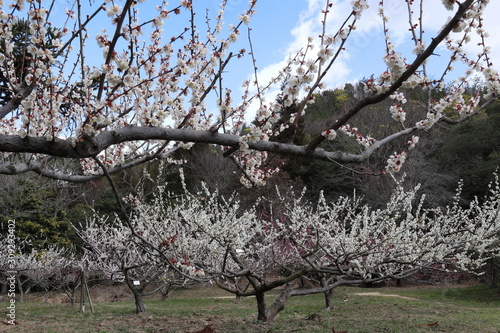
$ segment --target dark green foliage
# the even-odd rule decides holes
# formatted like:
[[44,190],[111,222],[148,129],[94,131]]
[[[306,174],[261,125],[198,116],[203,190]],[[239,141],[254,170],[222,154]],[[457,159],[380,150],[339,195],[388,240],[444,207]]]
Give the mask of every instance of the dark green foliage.
[[15,220],[16,224],[15,235],[21,239],[28,238],[34,248],[43,248],[49,244],[56,244],[65,247],[70,247],[76,238],[69,220],[66,215],[67,203],[68,205],[64,187],[50,186],[50,181],[36,177],[32,178],[21,176],[2,176],[4,181],[0,195],[0,199],[1,213],[0,218],[2,233],[6,232],[7,220]]
[[454,174],[458,178],[464,180],[464,197],[471,200],[474,196],[482,197],[485,193],[488,183],[491,181],[493,172],[500,167],[500,104],[498,102],[491,106],[486,111],[470,120],[452,128],[445,132],[442,132],[442,146],[431,156],[442,172]]
[[[13,51],[14,59],[16,60],[14,64],[10,64],[11,67],[15,69],[15,79],[22,83],[27,73],[26,69],[30,64],[31,59],[29,54],[27,52],[27,48],[30,43],[29,26],[30,22],[23,19],[16,21],[13,27],[13,41],[15,45]],[[0,107],[6,104],[11,100],[13,92],[8,84],[9,80],[5,74],[8,69],[4,64],[0,64]],[[57,29],[48,26],[47,34],[44,38],[46,49],[53,49],[52,41],[55,39],[58,33]],[[6,46],[4,40],[0,40],[0,52],[6,53]]]
[[292,177],[300,179],[306,186],[309,194],[308,197],[313,200],[317,199],[320,191],[324,191],[327,196],[332,199],[341,195],[351,195],[355,184],[355,180],[350,170],[346,169],[339,165],[328,161],[314,160],[303,158],[298,158],[289,161],[283,169],[289,173]]

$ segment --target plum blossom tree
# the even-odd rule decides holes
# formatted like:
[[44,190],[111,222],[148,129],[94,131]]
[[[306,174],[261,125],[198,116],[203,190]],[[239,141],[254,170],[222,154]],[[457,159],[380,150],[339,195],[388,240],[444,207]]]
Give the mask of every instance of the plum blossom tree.
[[[4,240],[2,241],[3,249],[0,253],[0,271],[2,274],[2,281],[9,272],[15,272],[16,283],[17,285],[16,291],[19,296],[19,301],[22,302],[26,294],[28,294],[33,287],[41,288],[45,293],[45,302],[48,298],[48,292],[61,286],[61,273],[66,272],[68,268],[73,266],[75,262],[75,255],[70,250],[54,245],[50,245],[43,249],[32,249],[29,251],[25,251],[25,245],[30,243],[26,240],[17,240],[13,245]],[[11,245],[13,247],[7,251]]]
[[45,295],[45,302],[48,302],[48,292],[63,287],[65,283],[69,283],[71,281],[66,279],[66,275],[71,268],[74,267],[75,261],[75,256],[71,251],[52,245],[46,249],[42,249],[37,251],[33,251],[23,258],[19,258],[19,263],[21,266],[28,265],[24,271],[22,271],[22,275],[34,285],[42,289]]
[[51,280],[53,289],[62,292],[66,294],[69,299],[72,306],[75,305],[76,297],[76,293],[78,289],[81,285],[81,270],[79,266],[79,258],[76,256],[74,256],[73,261],[69,262],[66,266],[59,267],[57,270],[53,271],[53,275]]
[[[242,167],[245,185],[260,184],[275,171],[261,167],[270,153],[300,155],[343,163],[362,162],[387,142],[400,138],[408,142],[408,150],[418,143],[417,132],[429,129],[438,122],[455,123],[471,117],[496,98],[499,90],[499,77],[490,60],[483,23],[487,0],[442,1],[452,16],[434,36],[426,36],[423,15],[425,2],[406,1],[415,56],[407,60],[390,39],[389,16],[382,0],[378,3],[386,44],[384,59],[388,69],[365,82],[367,95],[345,111],[331,110],[336,118],[318,136],[303,147],[280,139],[282,131],[289,131],[292,136],[315,92],[323,87],[325,77],[344,52],[368,5],[367,0],[356,0],[337,31],[326,32],[333,2],[325,0],[322,35],[309,40],[269,82],[260,83],[257,68],[254,79],[243,81],[243,93],[239,97],[223,81],[227,64],[249,54],[235,43],[246,25],[250,24],[258,3],[253,0],[233,25],[224,25],[224,16],[229,0],[223,0],[217,13],[207,12],[204,19],[197,14],[202,10],[196,2],[183,0],[176,6],[163,1],[155,2],[128,0],[113,1],[91,6],[77,0],[71,3],[65,20],[57,20],[52,10],[54,1],[2,0],[0,4],[0,65],[4,103],[0,107],[0,174],[15,174],[32,171],[44,176],[71,181],[87,181],[157,158],[167,159],[177,148],[188,148],[194,143],[210,143],[224,147],[224,156],[229,156]],[[349,121],[368,106],[393,98],[394,104],[388,111],[402,128],[383,138],[371,138],[349,127]],[[406,120],[404,94],[399,90],[403,88],[422,87],[428,91],[428,103],[422,106],[422,119],[412,124]],[[334,140],[338,131],[349,133],[362,147],[360,154],[324,150],[318,146],[325,140]],[[448,48],[451,55],[442,73],[428,73],[427,66],[440,46]],[[448,86],[443,96],[436,99],[436,94],[443,94],[446,76],[455,62],[466,66],[462,79]],[[484,79],[482,93],[469,98],[464,97],[464,86],[479,75]],[[398,172],[406,157],[405,151],[389,156],[387,171]],[[478,37],[482,48],[478,56],[473,56],[464,52],[464,44]],[[276,87],[281,87],[280,102],[266,98],[266,94]],[[21,41],[15,31],[23,18],[27,23]],[[78,161],[80,166],[69,165],[61,161]],[[100,33],[94,33],[94,26],[105,27]],[[256,111],[255,119],[248,119],[248,113]],[[179,19],[185,19],[186,24],[179,29]],[[243,124],[252,122],[243,132]],[[96,46],[103,54],[96,55]]]
[[[172,247],[176,247],[177,255],[187,259],[221,288],[238,296],[256,296],[258,320],[271,321],[284,307],[289,297],[315,293],[327,293],[338,286],[405,278],[424,269],[451,270],[474,272],[492,255],[498,254],[500,250],[495,244],[496,236],[500,230],[500,189],[497,178],[488,195],[480,204],[478,199],[465,208],[459,205],[458,195],[446,210],[422,208],[425,197],[417,198],[417,188],[405,192],[401,183],[384,209],[373,209],[356,198],[344,197],[335,202],[328,202],[322,198],[316,206],[303,202],[302,197],[282,197],[277,209],[258,215],[255,208],[242,209],[236,197],[224,198],[206,187],[198,193],[186,193],[166,210],[158,199],[166,195],[160,191],[153,202],[137,202],[134,209],[134,221],[144,221]],[[266,292],[283,286],[281,293],[269,308],[265,301]],[[311,277],[321,282],[310,287],[299,284],[298,279]],[[169,265],[174,266],[178,260],[168,259]],[[138,233],[144,232],[139,226]]]
[[[154,215],[142,213],[140,220],[134,216],[131,220],[136,232],[141,236],[141,240],[134,237],[129,226],[125,223],[112,226],[103,218],[96,214],[93,218],[88,220],[85,228],[77,228],[79,235],[85,244],[83,256],[80,261],[82,269],[90,272],[102,274],[105,279],[120,282],[125,282],[133,294],[137,313],[145,312],[144,296],[167,290],[190,283],[204,273],[190,264],[186,253],[179,253],[175,251],[177,247],[177,233],[167,234],[169,229],[169,221],[158,220],[154,224],[142,217]],[[153,242],[156,247],[148,246],[149,242]],[[163,229],[154,229],[164,224]],[[142,240],[148,244],[143,244]],[[190,275],[191,279],[187,279]]]

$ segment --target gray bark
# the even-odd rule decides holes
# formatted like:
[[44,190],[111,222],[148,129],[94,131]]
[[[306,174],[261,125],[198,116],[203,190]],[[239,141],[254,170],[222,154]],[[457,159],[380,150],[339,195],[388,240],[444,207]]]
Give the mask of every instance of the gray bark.
[[131,290],[133,291],[135,303],[136,308],[135,313],[138,314],[146,312],[146,310],[145,306],[142,292],[136,289]]
[[[56,139],[49,141],[43,137],[28,137],[22,138],[16,135],[0,135],[0,152],[17,152],[45,154],[51,156],[67,158],[79,158],[94,157],[107,148],[113,145],[132,141],[161,140],[214,144],[224,146],[239,146],[241,138],[239,135],[216,133],[209,131],[155,127],[130,126],[111,131],[105,131],[92,138],[78,143],[73,147],[71,140]],[[362,162],[369,156],[334,152],[327,152],[322,149],[308,150],[304,147],[291,144],[268,141],[262,141],[251,141],[247,142],[250,149],[261,151],[266,151],[290,155],[305,156],[326,160],[334,160],[340,162]]]

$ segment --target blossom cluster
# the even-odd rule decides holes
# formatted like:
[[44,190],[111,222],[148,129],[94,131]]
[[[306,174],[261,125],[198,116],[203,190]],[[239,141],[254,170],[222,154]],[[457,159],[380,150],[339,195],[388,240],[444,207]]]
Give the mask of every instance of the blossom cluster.
[[399,154],[395,152],[391,155],[387,161],[386,168],[385,167],[386,172],[391,173],[396,173],[400,171],[407,157],[407,153],[408,152],[404,151]]
[[[152,282],[156,278],[158,282],[171,282],[176,279],[180,281],[185,278],[175,272],[179,272],[194,277],[202,277],[204,274],[202,270],[192,265],[186,253],[176,251],[178,247],[177,243],[178,235],[173,231],[161,231],[152,229],[155,225],[136,218],[133,223],[137,235],[155,245],[161,252],[161,256],[146,244],[135,238],[129,226],[124,221],[112,227],[108,224],[105,218],[100,216],[96,213],[94,217],[88,220],[84,229],[77,231],[79,236],[85,243],[87,247],[81,261],[85,269],[100,273],[110,279],[122,282],[126,279],[142,280],[142,284]],[[127,202],[133,201],[133,207],[139,210],[143,207],[140,200],[132,196],[126,196]],[[152,213],[151,208],[148,213]],[[147,214],[144,210],[142,214]]]
[[376,140],[370,136],[362,134],[357,127],[351,127],[351,126],[347,124],[340,127],[339,130],[346,134],[347,136],[351,137],[355,137],[356,141],[361,145],[365,147],[370,147]]
[[[238,159],[247,172],[241,179],[246,186],[253,184],[265,184],[265,180],[280,169],[264,170],[254,167],[261,165],[267,155],[266,153],[248,151],[246,141],[266,140],[277,136],[287,129],[306,113],[307,104],[314,103],[313,90],[324,88],[321,79],[343,50],[343,46],[351,31],[355,30],[355,20],[360,18],[363,11],[369,7],[367,1],[352,1],[353,8],[351,25],[347,21],[333,34],[324,34],[319,36],[319,49],[316,53],[312,53],[315,47],[315,38],[309,37],[305,48],[293,56],[276,77],[272,78],[267,86],[259,88],[258,97],[261,102],[256,117],[257,125],[251,124],[242,137],[240,149],[242,153]],[[279,83],[283,86],[279,97],[280,103],[274,102],[266,104],[262,94],[274,84]],[[304,100],[302,108],[299,112],[291,114],[290,118],[278,127],[275,126],[278,121],[282,120],[281,116],[287,109],[299,103],[300,99]],[[373,138],[365,138],[358,134],[357,138],[360,144],[367,146],[373,142]],[[325,130],[322,135],[332,140],[335,136],[335,130]],[[325,17],[325,22],[332,4],[328,3],[322,12]]]
[[[460,120],[476,113],[480,108],[481,100],[494,98],[498,93],[500,86],[499,75],[493,67],[488,55],[490,49],[485,46],[485,40],[488,35],[484,30],[482,22],[484,9],[489,1],[477,1],[471,5],[467,12],[453,29],[453,33],[445,39],[445,44],[450,52],[450,60],[444,71],[440,80],[430,80],[426,71],[427,60],[422,65],[421,70],[412,73],[407,80],[402,83],[402,87],[411,89],[420,86],[429,92],[429,98],[426,116],[415,123],[414,128],[420,130],[428,130],[445,117],[454,117]],[[397,46],[391,41],[390,30],[387,24],[390,19],[385,13],[382,1],[379,8],[379,13],[382,18],[386,40],[386,54],[383,58],[387,66],[387,70],[377,77],[367,80],[365,84],[365,92],[369,94],[381,94],[389,91],[394,83],[409,67],[411,63],[397,50]],[[409,7],[410,28],[415,46],[413,51],[418,56],[425,52],[427,47],[421,20],[415,23],[413,21],[413,5],[410,1]],[[392,118],[407,127],[406,121],[407,117],[404,105],[407,101],[402,92],[395,90],[390,97],[396,101],[389,109]],[[483,74],[486,93],[473,96],[466,98],[465,85],[478,73]],[[454,80],[452,85],[446,86],[444,78],[453,68],[452,64],[459,61],[469,67],[465,71],[465,75],[458,80]],[[404,152],[400,154],[395,153],[389,157],[386,172],[398,172],[408,155]],[[471,58],[464,50],[463,46],[471,40],[471,35],[475,32],[481,41],[479,44],[480,50],[476,58]],[[455,1],[442,0],[447,10],[453,10]],[[434,91],[441,95],[437,101],[432,98]],[[452,39],[456,34],[461,34],[461,39]],[[412,140],[408,144],[411,149],[415,146]],[[422,16],[422,7],[418,10]]]
[[406,113],[403,109],[401,105],[406,103],[407,101],[403,93],[402,92],[398,92],[391,95],[390,98],[396,100],[400,103],[394,104],[390,107],[390,111],[393,119],[399,122],[404,123],[406,119]]
[[[406,151],[404,151],[400,153],[399,154],[395,152],[391,155],[387,161],[386,167],[385,168],[385,172],[392,174],[397,173],[400,171],[407,158],[408,154]],[[408,150],[413,150],[416,146],[419,141],[419,137],[414,135],[407,141],[407,144]]]
[[[66,101],[53,84],[59,80],[59,74],[53,70],[58,64],[54,51],[61,47],[61,38],[68,32],[64,29],[57,29],[51,28],[47,21],[49,9],[30,6],[27,12],[27,20],[22,20],[0,9],[0,33],[2,37],[3,45],[0,59],[2,64],[2,76],[7,79],[9,91],[23,95],[23,91],[35,86],[40,87],[22,100],[17,113],[11,118],[1,120],[0,132],[6,135],[16,131],[22,139],[27,136],[42,136],[50,140],[60,135],[67,125],[67,120],[57,112],[57,108]],[[28,41],[25,58],[20,60],[19,47],[14,31],[16,27],[21,30],[25,30]],[[22,10],[25,1],[19,1],[13,6],[14,10]],[[22,72],[16,63],[24,59]],[[13,121],[17,125],[13,128]]]

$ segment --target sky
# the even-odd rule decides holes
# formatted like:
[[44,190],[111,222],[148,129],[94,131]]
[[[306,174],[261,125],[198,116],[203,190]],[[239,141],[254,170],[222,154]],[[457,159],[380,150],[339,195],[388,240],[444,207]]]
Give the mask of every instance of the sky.
[[[308,37],[317,38],[321,31],[322,10],[326,4],[325,0],[257,0],[257,13],[250,23],[254,52],[259,69],[259,81],[266,82],[285,63],[289,56],[305,45]],[[369,0],[370,7],[362,16],[353,35],[348,40],[345,51],[324,82],[330,87],[338,87],[347,82],[351,82],[379,74],[386,68],[382,59],[385,46],[382,30],[382,23],[378,11],[379,0]],[[403,0],[385,0],[386,12],[390,19],[388,25],[393,42],[398,45],[397,50],[403,53],[410,60],[416,56],[411,52],[413,46],[409,30],[407,3]],[[427,43],[454,13],[446,9],[440,0],[424,0],[424,26]],[[486,43],[491,47],[491,57],[494,64],[500,64],[500,37],[495,37],[500,30],[500,21],[495,13],[500,13],[500,0],[491,0],[485,12],[484,28],[491,33]],[[327,33],[334,34],[352,8],[351,0],[333,0],[328,19]],[[447,60],[445,48],[440,48],[428,67],[431,78],[439,78],[445,66],[443,60]],[[226,13],[227,20],[241,13],[248,4],[247,0],[230,1]],[[477,40],[473,40],[463,47],[467,53],[473,55],[478,53]],[[463,73],[457,65],[455,70],[450,74],[450,79],[459,77]],[[240,42],[247,44],[246,32],[242,32]],[[414,14],[415,21],[420,10],[416,6]],[[239,65],[232,70],[241,70],[246,66]],[[251,66],[248,65],[247,75],[251,75]],[[421,1],[413,1],[418,6]]]

